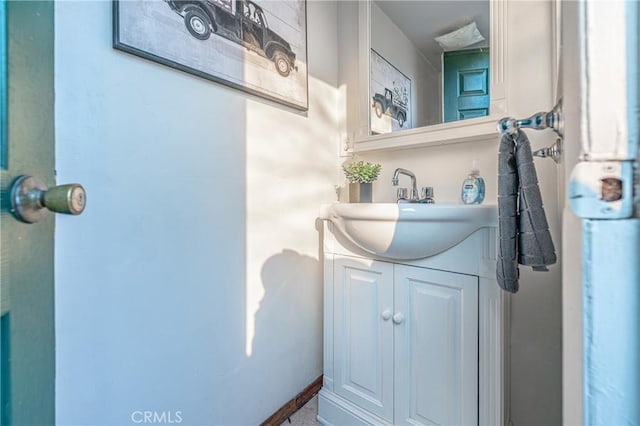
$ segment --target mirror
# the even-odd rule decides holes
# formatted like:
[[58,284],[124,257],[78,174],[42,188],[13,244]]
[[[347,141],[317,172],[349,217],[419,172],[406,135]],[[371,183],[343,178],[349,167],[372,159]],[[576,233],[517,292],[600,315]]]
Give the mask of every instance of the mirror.
[[371,99],[370,128],[371,134],[380,134],[489,115],[489,2],[476,0],[458,1],[405,1],[373,0],[370,9],[370,93]]
[[495,122],[506,113],[505,77],[504,72],[506,0],[417,1],[405,0],[371,0],[359,2],[358,20],[359,96],[359,127],[356,133],[356,151],[418,145],[434,142],[459,141],[475,137],[495,137]]

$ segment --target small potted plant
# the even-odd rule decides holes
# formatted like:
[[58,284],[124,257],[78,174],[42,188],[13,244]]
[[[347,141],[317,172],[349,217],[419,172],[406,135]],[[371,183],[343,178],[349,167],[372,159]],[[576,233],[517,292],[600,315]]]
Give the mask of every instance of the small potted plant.
[[343,164],[342,168],[349,183],[349,202],[354,203],[372,203],[372,184],[377,178],[381,170],[381,165],[362,161],[358,161],[347,164]]

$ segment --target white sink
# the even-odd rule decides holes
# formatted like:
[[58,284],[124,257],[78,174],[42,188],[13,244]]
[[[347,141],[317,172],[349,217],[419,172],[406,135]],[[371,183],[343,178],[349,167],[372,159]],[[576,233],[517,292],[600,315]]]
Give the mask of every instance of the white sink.
[[372,203],[368,204],[336,203],[322,206],[319,218],[331,221],[339,234],[361,249],[371,254],[394,260],[408,260],[425,258],[439,253],[458,244],[480,228],[497,226],[497,205],[467,205]]

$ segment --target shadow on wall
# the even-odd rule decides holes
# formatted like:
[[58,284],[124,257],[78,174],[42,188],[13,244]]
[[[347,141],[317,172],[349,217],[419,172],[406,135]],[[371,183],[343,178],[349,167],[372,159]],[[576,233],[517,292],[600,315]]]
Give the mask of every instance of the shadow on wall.
[[[305,379],[310,384],[317,376],[309,367],[309,360],[315,360],[322,351],[322,343],[316,337],[321,334],[322,300],[321,271],[318,260],[285,248],[282,252],[267,259],[262,267],[261,275],[265,293],[255,317],[256,331],[253,343],[253,355],[259,359],[280,360],[288,360],[285,365],[277,364],[262,371],[264,382],[273,384],[274,390],[277,394],[278,383],[289,383],[298,381],[300,372],[309,371],[311,375]],[[300,322],[299,312],[301,308],[307,310],[305,321]],[[319,330],[304,329],[314,323]]]
[[[285,248],[283,251],[270,257],[263,263],[260,275],[264,293],[255,316],[255,329],[251,355],[244,353],[244,330],[239,328],[239,320],[245,309],[237,308],[237,316],[226,321],[220,319],[224,326],[218,329],[222,344],[215,355],[220,362],[214,364],[217,371],[212,379],[218,384],[214,401],[200,401],[201,404],[213,405],[212,419],[218,424],[260,424],[305,386],[317,378],[321,369],[322,340],[316,337],[321,334],[322,320],[322,289],[320,278],[321,273],[318,260]],[[183,416],[186,424],[200,424],[197,419],[185,412]],[[292,392],[292,384],[303,383],[301,387]],[[316,324],[318,330],[310,329],[311,324]]]

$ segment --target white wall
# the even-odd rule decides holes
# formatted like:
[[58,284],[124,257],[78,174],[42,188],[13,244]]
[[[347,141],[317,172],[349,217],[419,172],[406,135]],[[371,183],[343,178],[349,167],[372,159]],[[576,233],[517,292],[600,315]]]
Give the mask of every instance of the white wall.
[[[563,425],[576,426],[585,424],[583,414],[584,410],[583,353],[583,331],[582,252],[582,222],[571,210],[566,197],[560,206],[564,206],[563,218],[563,269],[562,273],[563,301]],[[577,2],[562,2],[562,33],[563,91],[565,99],[563,105],[565,120],[564,162],[564,183],[569,182],[571,172],[578,161],[581,149],[582,105],[578,105],[581,81],[582,65],[580,61],[581,50],[579,41],[581,5]]]
[[58,182],[81,181],[88,193],[88,207],[81,217],[57,217],[56,242],[57,424],[130,424],[133,411],[181,412],[182,424],[258,424],[321,374],[321,286],[318,232],[315,223],[319,204],[336,199],[333,186],[337,181],[337,5],[333,2],[308,2],[308,31],[310,108],[308,114],[299,114],[181,72],[112,49],[111,1],[68,1],[56,3],[56,147]]
[[[562,424],[562,339],[561,268],[559,263],[550,268],[549,272],[532,272],[530,268],[521,267],[520,291],[512,297],[511,348],[511,420],[515,426]],[[508,103],[510,115],[523,118],[539,111],[549,110],[553,106],[551,68],[551,2],[519,1],[508,3],[508,74],[509,78]],[[492,142],[479,142],[419,149],[361,155],[362,159],[383,163],[383,172],[374,186],[374,201],[395,201],[396,188],[391,185],[391,177],[396,166],[407,168],[416,173],[419,186],[434,186],[436,203],[460,203],[460,186],[469,171],[473,158],[478,159],[481,173],[486,181],[487,190],[485,203],[497,203],[497,162],[498,138]],[[562,206],[557,203],[557,167],[550,159],[535,159],[541,190],[557,253],[561,253],[560,211]],[[551,131],[537,132],[529,131],[533,149],[550,145],[556,139]],[[409,187],[409,181],[401,177],[400,186]]]
[[411,80],[411,108],[413,112],[413,119],[414,127],[419,127],[429,124],[441,122],[440,94],[439,85],[441,76],[404,34],[375,3],[371,3],[371,47]]

